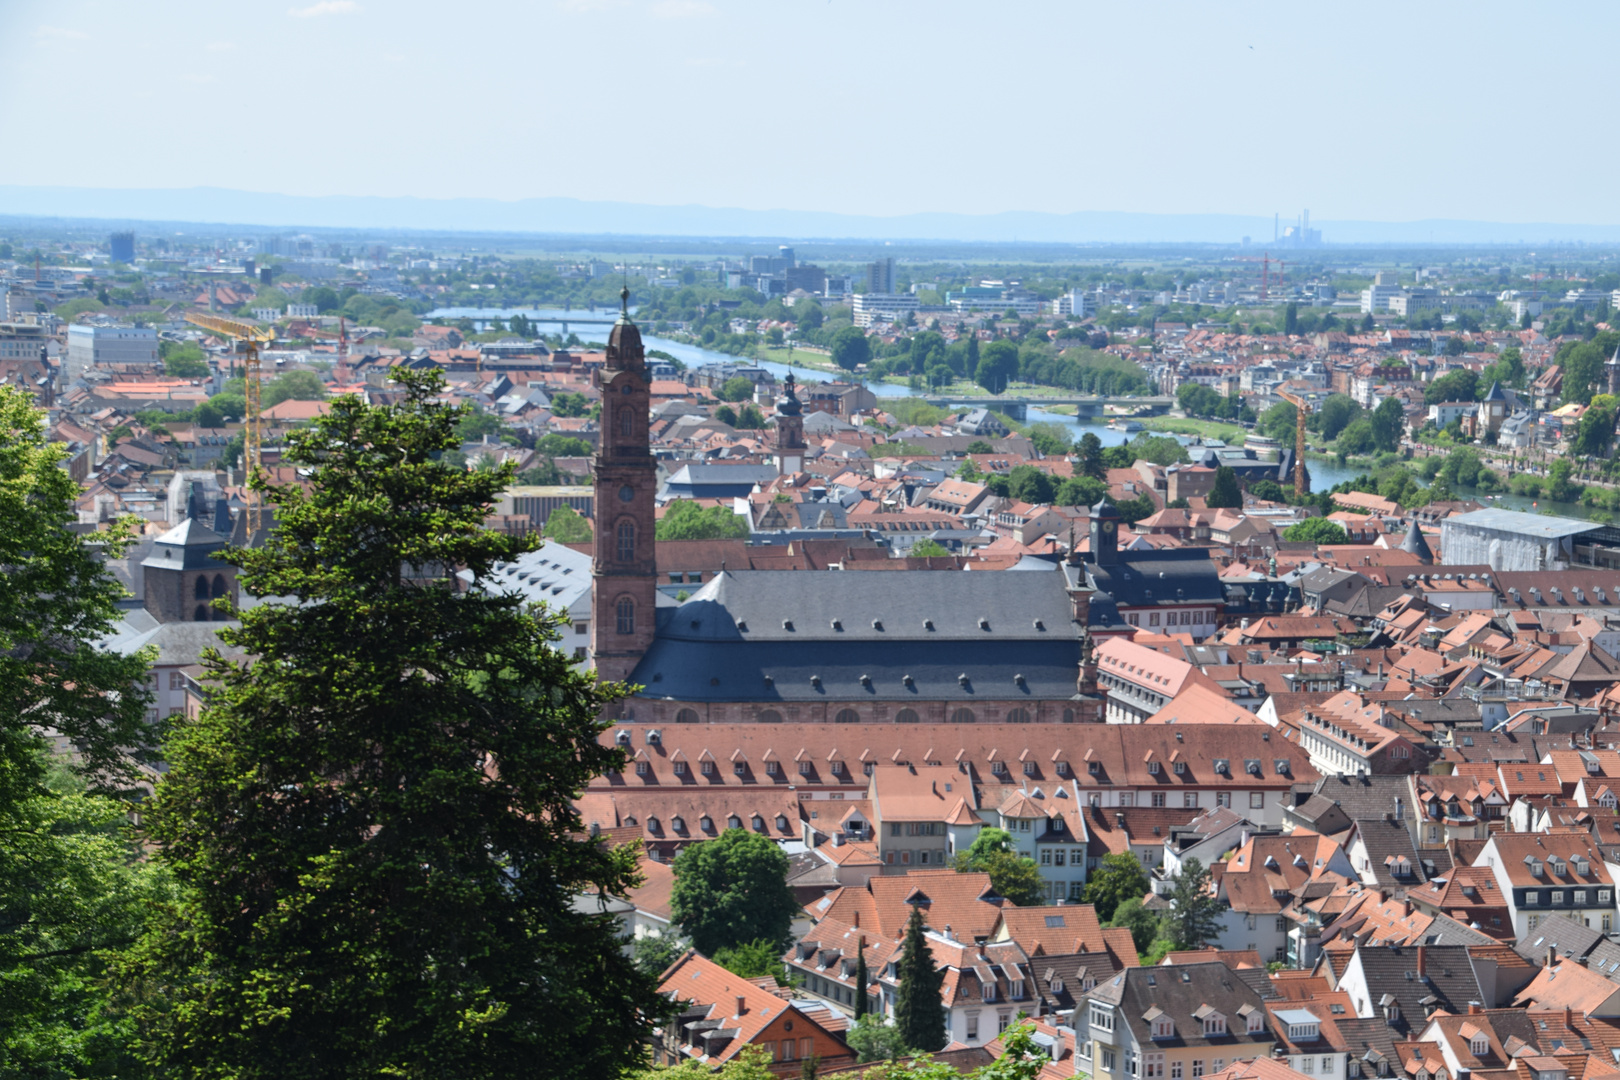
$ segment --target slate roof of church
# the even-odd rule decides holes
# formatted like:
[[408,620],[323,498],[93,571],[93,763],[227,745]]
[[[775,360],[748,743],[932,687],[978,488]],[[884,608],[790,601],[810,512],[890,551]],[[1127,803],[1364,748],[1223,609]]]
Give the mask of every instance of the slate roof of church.
[[820,700],[951,701],[970,706],[977,699],[1055,700],[1075,696],[1080,639],[1061,573],[984,574],[923,570],[904,574],[809,574],[791,571],[730,571],[716,576],[681,606],[660,611],[657,638],[631,677],[647,696],[693,701],[816,701]]

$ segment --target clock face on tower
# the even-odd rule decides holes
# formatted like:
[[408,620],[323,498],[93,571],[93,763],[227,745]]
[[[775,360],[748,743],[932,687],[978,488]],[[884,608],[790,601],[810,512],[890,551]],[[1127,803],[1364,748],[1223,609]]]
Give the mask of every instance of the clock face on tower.
[[1108,533],[1114,532],[1116,528],[1116,523],[1112,521],[1104,521],[1102,524],[1103,530]]
[[618,497],[621,502],[627,503],[631,502],[634,498],[635,493],[633,487],[629,485],[622,485],[618,491]]

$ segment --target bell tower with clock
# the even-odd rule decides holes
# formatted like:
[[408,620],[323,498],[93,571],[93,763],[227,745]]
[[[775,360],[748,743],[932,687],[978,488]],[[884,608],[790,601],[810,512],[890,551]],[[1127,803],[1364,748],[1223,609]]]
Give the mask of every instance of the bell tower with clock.
[[594,376],[602,398],[599,449],[594,459],[593,615],[591,629],[591,651],[598,677],[604,681],[627,680],[654,639],[656,590],[655,527],[656,464],[650,452],[650,387],[642,340],[627,311],[628,288],[621,291],[621,312],[609,336],[604,366]]
[[1117,508],[1106,496],[1090,509],[1090,546],[1093,562],[1100,566],[1111,566],[1117,563],[1118,530],[1122,522],[1122,518]]

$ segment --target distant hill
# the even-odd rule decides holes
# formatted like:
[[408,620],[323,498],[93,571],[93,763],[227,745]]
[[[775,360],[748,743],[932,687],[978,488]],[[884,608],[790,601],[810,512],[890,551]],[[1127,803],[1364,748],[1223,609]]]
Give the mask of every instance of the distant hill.
[[[1214,214],[1158,214],[1088,211],[1065,214],[1018,212],[984,215],[932,213],[885,217],[788,210],[751,210],[690,205],[672,206],[546,198],[505,201],[479,198],[431,199],[408,197],[304,197],[206,187],[186,189],[107,189],[0,185],[0,215],[171,222],[227,223],[271,227],[367,228],[442,231],[648,236],[999,242],[1237,244],[1248,235],[1254,247],[1276,249],[1271,218]],[[1527,244],[1620,242],[1620,225],[1479,222],[1440,219],[1405,222],[1312,220],[1329,244]]]

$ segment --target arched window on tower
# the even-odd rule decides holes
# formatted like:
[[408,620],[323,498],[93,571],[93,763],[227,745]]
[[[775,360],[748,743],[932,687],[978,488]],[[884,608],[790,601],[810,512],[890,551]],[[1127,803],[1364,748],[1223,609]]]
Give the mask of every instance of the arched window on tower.
[[616,530],[617,546],[617,561],[626,562],[633,561],[635,557],[635,535],[636,527],[633,521],[627,519],[619,522]]
[[210,621],[210,613],[207,605],[198,605],[194,612],[194,621],[205,622]]
[[632,404],[627,402],[619,407],[619,432],[622,437],[631,437],[634,433],[634,413]]
[[207,579],[203,576],[199,576],[195,581],[194,592],[195,598],[199,600],[206,600],[210,599],[210,593]]
[[616,606],[616,631],[620,634],[633,634],[635,627],[635,601],[627,596],[619,600]]
[[212,581],[211,593],[213,598],[218,598],[225,597],[228,593],[228,585],[223,574],[215,574]]

